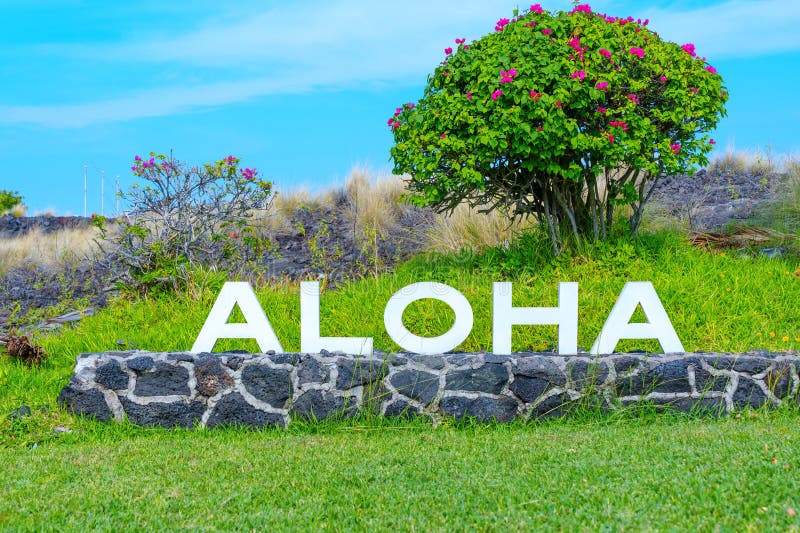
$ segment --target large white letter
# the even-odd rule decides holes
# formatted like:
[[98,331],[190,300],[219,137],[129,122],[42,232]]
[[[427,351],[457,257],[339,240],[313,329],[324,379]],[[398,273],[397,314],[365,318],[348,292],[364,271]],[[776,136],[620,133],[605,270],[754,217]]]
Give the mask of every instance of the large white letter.
[[371,355],[373,348],[373,338],[343,337],[320,337],[320,290],[318,282],[301,282],[301,351],[305,353],[319,353],[324,349],[330,351],[339,351],[353,355]]
[[[598,337],[591,348],[591,353],[596,355],[613,353],[616,346],[620,339],[657,339],[664,353],[682,353],[684,349],[651,282],[628,282],[624,287],[610,313]],[[644,323],[628,323],[639,304],[648,320]]]
[[506,282],[495,282],[493,286],[493,354],[510,355],[512,348],[512,325],[558,325],[558,355],[572,355],[577,354],[578,301],[578,282],[565,282],[559,283],[559,290],[558,307],[512,307],[512,283]]
[[[458,291],[444,284],[432,282],[420,282],[408,286],[398,291],[390,298],[385,309],[384,318],[385,326],[388,334],[400,347],[407,351],[420,354],[438,354],[451,351],[464,341],[471,331],[473,324],[473,316],[472,309],[467,299]],[[449,305],[455,313],[455,322],[449,331],[442,335],[432,338],[420,337],[411,333],[403,324],[402,317],[404,311],[408,305],[417,300],[430,298],[442,301]]]
[[[283,349],[250,284],[246,282],[225,282],[191,350],[192,353],[211,352],[217,340],[223,338],[241,339],[248,338],[255,338],[262,352],[273,350],[278,353],[282,353]],[[245,319],[245,323],[227,323],[228,319],[236,304],[238,304]]]

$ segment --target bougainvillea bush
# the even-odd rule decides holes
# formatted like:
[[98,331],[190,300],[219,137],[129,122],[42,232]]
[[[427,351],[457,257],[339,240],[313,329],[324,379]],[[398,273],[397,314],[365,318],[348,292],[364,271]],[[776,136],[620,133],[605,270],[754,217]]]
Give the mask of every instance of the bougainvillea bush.
[[145,183],[135,183],[131,189],[121,195],[131,210],[130,216],[122,219],[120,231],[113,236],[114,255],[124,268],[126,287],[142,294],[155,289],[177,290],[185,286],[191,265],[227,269],[243,266],[251,260],[258,258],[270,244],[257,236],[249,222],[254,216],[265,214],[273,198],[272,183],[259,178],[257,169],[240,168],[240,159],[231,155],[209,164],[194,167],[163,154],[151,153],[149,159],[136,156],[131,169],[134,175]]
[[409,187],[415,202],[448,212],[461,202],[505,209],[514,217],[536,216],[549,233],[557,254],[568,240],[602,239],[609,235],[617,205],[631,206],[630,229],[635,235],[652,182],[662,176],[688,173],[697,165],[705,165],[714,142],[708,134],[725,114],[726,91],[718,71],[695,53],[694,45],[670,43],[648,28],[648,22],[593,13],[589,5],[579,5],[569,12],[547,12],[538,4],[510,19],[500,19],[492,33],[468,44],[463,38],[444,50],[445,58],[430,77],[420,102],[402,105],[388,121],[396,142],[391,151],[395,173],[410,175]]

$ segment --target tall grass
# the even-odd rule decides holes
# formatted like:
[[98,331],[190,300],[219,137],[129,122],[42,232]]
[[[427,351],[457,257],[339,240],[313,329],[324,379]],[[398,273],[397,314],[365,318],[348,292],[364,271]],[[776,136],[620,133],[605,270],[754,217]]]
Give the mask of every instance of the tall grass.
[[100,231],[94,227],[68,228],[53,232],[45,233],[38,231],[32,231],[20,237],[0,239],[0,276],[11,268],[32,264],[54,265],[66,260],[79,260],[90,256],[95,253],[98,249],[96,240],[100,238]]

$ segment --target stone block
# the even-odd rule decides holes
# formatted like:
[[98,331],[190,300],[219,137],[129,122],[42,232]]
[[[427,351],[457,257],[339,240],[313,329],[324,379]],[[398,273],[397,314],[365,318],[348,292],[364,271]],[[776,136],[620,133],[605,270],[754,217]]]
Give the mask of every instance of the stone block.
[[138,375],[134,392],[138,396],[143,397],[179,395],[186,396],[190,395],[190,390],[188,382],[189,378],[189,372],[185,367],[161,362],[157,362],[154,370],[144,373]]
[[461,419],[467,417],[483,422],[491,421],[508,422],[514,419],[517,415],[518,403],[511,398],[505,396],[498,398],[481,397],[474,399],[458,396],[450,396],[442,399],[440,403],[440,410],[446,415]]
[[435,374],[427,372],[415,370],[402,370],[391,376],[390,381],[391,385],[400,393],[421,403],[426,406],[430,404],[437,395],[439,391],[439,376]]
[[288,370],[272,368],[266,365],[254,364],[250,364],[242,370],[241,378],[243,384],[248,392],[256,398],[276,408],[284,408],[288,399],[292,397],[293,391],[290,372]]
[[220,399],[216,404],[207,421],[206,427],[210,428],[219,427],[244,426],[260,428],[267,426],[285,427],[285,420],[282,415],[263,411],[249,404],[240,393],[231,393]]
[[447,374],[445,381],[445,389],[449,391],[458,391],[481,392],[492,394],[499,394],[505,386],[509,379],[507,369],[503,365],[491,363],[488,363],[476,369],[470,369],[454,371]]

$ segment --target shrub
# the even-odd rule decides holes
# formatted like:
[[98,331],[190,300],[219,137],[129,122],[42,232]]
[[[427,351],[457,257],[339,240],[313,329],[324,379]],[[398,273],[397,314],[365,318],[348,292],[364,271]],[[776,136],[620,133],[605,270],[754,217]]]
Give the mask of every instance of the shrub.
[[[271,244],[256,236],[247,220],[267,210],[273,197],[272,183],[259,178],[256,169],[239,168],[239,159],[232,156],[201,166],[189,166],[168,156],[152,153],[149,161],[136,156],[132,168],[133,174],[149,183],[143,186],[137,184],[121,195],[131,210],[130,216],[122,220],[120,230],[112,237],[115,253],[125,270],[125,282],[139,294],[158,288],[180,289],[191,279],[191,267],[231,268],[256,258]],[[104,220],[94,218],[101,226]]]
[[728,98],[719,73],[702,58],[697,57],[692,44],[679,45],[663,40],[643,22],[592,13],[589,6],[581,5],[569,12],[547,13],[537,3],[526,12],[498,21],[495,32],[469,44],[457,38],[456,49],[445,48],[446,57],[430,77],[421,101],[400,106],[388,123],[394,134],[394,172],[410,174],[409,186],[414,202],[447,212],[463,202],[504,209],[513,217],[535,216],[548,231],[556,253],[562,248],[567,237],[602,239],[608,237],[617,205],[632,206],[631,231],[635,235],[647,199],[648,185],[662,175],[688,173],[694,165],[704,165],[715,141],[706,135],[725,113],[723,105]]
[[17,193],[16,191],[0,190],[0,215],[4,214],[12,210],[16,207],[22,205],[22,196]]

